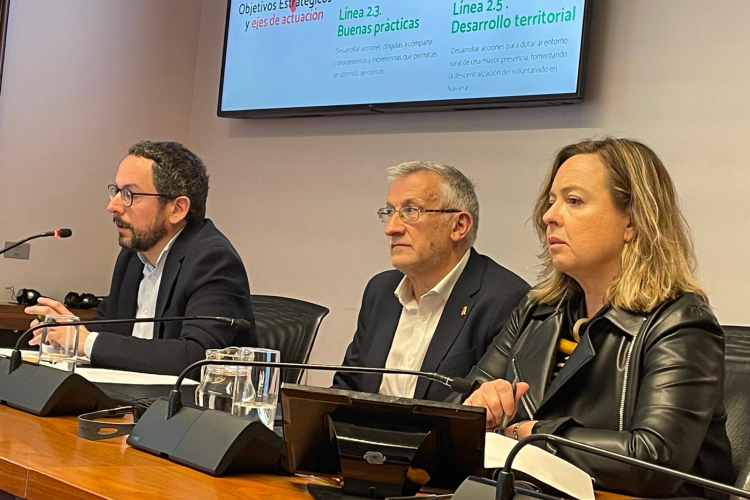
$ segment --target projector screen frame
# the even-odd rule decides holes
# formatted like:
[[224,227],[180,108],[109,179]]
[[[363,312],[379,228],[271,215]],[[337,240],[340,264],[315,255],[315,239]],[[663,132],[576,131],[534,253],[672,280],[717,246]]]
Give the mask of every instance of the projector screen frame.
[[520,96],[421,101],[342,105],[332,105],[288,108],[271,108],[224,111],[222,107],[229,26],[233,0],[227,0],[227,4],[219,90],[217,108],[217,116],[223,118],[279,118],[382,114],[446,111],[462,111],[488,109],[549,106],[581,103],[585,97],[585,84],[587,72],[592,10],[593,0],[585,0],[582,29],[580,58],[579,59],[576,91],[572,93]]

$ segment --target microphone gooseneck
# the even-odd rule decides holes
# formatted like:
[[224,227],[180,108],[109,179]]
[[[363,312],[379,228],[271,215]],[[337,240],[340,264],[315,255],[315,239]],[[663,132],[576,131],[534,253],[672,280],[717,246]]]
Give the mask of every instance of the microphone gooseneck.
[[512,464],[515,458],[522,448],[529,444],[539,441],[548,441],[560,446],[569,448],[606,458],[668,476],[686,482],[722,493],[736,496],[750,500],[750,491],[746,491],[714,481],[706,479],[634,458],[625,456],[589,445],[577,442],[551,434],[535,434],[520,440],[512,449],[506,458],[505,464],[498,478],[496,494],[496,500],[513,500],[515,493],[514,482],[515,478],[512,469]]
[[68,229],[58,229],[60,230],[49,231],[45,232],[25,238],[7,247],[0,250],[0,255],[27,242],[34,239],[38,238],[47,237],[53,237],[66,238],[72,236],[72,230]]

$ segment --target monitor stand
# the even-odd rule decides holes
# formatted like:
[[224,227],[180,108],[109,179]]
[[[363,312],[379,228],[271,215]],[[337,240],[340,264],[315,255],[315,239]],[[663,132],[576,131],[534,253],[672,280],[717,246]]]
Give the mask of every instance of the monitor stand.
[[383,498],[393,496],[414,496],[430,479],[424,468],[418,465],[430,456],[434,446],[434,431],[414,424],[401,425],[374,420],[366,421],[338,410],[327,415],[331,441],[335,441],[338,452],[343,480],[343,488],[318,485],[309,485],[309,491],[316,500],[345,500],[367,498]]

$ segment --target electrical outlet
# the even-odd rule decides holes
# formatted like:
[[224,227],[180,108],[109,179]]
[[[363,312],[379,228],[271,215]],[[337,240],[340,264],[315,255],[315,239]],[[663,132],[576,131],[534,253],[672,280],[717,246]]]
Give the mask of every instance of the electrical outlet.
[[[4,258],[11,258],[16,259],[29,260],[30,252],[30,244],[26,243],[28,244],[23,244],[4,253]],[[7,242],[6,240],[4,248],[7,248],[16,242]]]

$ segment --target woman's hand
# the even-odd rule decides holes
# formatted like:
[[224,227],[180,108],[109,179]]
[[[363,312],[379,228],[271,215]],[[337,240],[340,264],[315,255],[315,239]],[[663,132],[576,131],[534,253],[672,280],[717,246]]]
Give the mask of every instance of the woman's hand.
[[514,398],[511,384],[507,380],[499,379],[483,383],[480,387],[465,400],[464,404],[470,406],[483,407],[487,409],[487,430],[493,430],[499,427],[505,415],[513,417],[517,410],[518,402],[528,389],[529,385],[524,382],[517,383],[515,398]]
[[[503,432],[506,437],[515,438],[519,440],[529,436],[532,432],[534,426],[536,422],[534,419],[530,421],[525,421],[506,427]],[[516,432],[516,436],[514,436],[514,427],[519,426]]]

